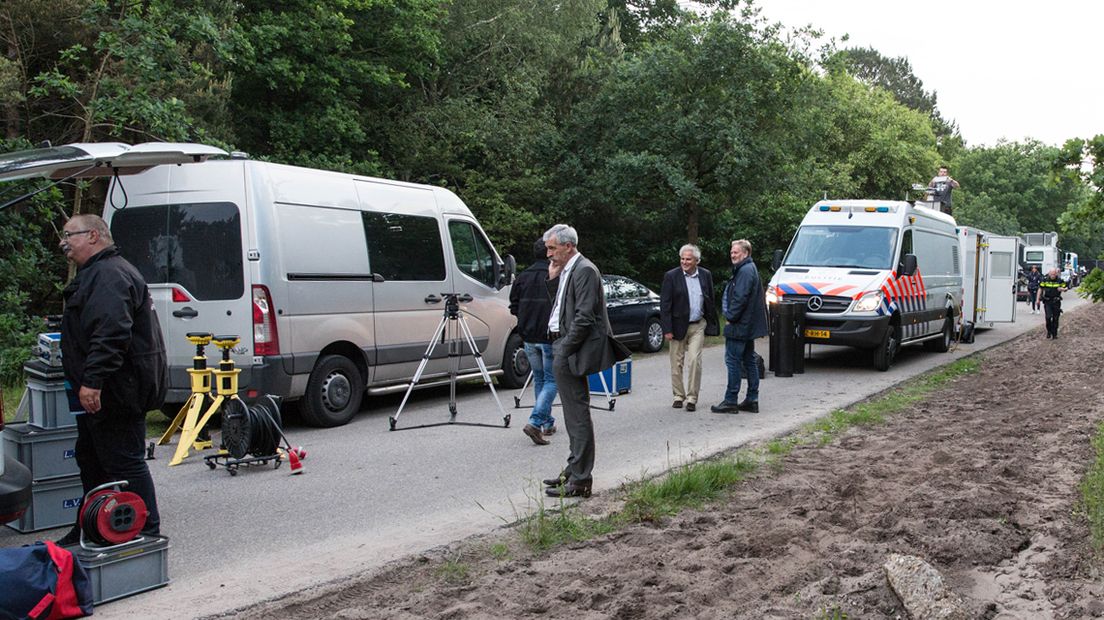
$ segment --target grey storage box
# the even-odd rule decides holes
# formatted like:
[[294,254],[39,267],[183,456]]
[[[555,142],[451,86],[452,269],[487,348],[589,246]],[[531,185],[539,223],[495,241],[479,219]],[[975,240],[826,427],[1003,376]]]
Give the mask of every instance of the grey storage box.
[[19,519],[6,524],[19,532],[25,533],[75,524],[78,509],[83,497],[82,483],[79,476],[32,482],[32,501],[25,513]]
[[75,444],[78,432],[76,428],[39,429],[27,424],[14,424],[6,427],[3,437],[5,444],[5,453],[13,456],[31,470],[33,480],[40,481],[80,474],[75,455]]
[[64,374],[61,368],[50,366],[38,361],[30,361],[24,364],[24,371],[26,378],[28,402],[28,423],[44,429],[71,427],[76,427],[76,417],[71,411],[75,409],[80,411],[79,403],[70,403],[65,387]]
[[169,546],[167,538],[147,537],[146,539],[106,548],[101,550],[70,547],[77,559],[90,575],[94,606],[169,584],[167,552]]

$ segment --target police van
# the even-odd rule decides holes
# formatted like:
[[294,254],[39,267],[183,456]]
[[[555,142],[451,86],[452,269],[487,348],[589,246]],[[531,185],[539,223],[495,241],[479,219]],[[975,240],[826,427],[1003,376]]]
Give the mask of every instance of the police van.
[[[0,157],[0,180],[40,176],[61,180],[71,175],[112,177],[103,214],[121,254],[139,269],[149,284],[168,350],[170,383],[165,411],[174,413],[190,394],[189,375],[195,348],[185,337],[190,331],[240,335],[240,344],[232,350],[244,398],[273,394],[299,401],[305,421],[320,426],[344,425],[360,408],[363,394],[405,390],[446,312],[445,293],[458,293],[465,319],[487,366],[507,387],[520,387],[529,371],[507,295],[514,269],[511,257],[500,257],[471,211],[455,194],[443,188],[251,160],[243,157],[207,161],[226,152],[205,145],[100,143],[37,149]],[[436,347],[423,373],[423,385],[447,384],[450,371],[447,347]],[[477,364],[465,347],[458,378],[481,376]]]
[[798,302],[806,307],[805,339],[807,343],[850,346],[870,350],[875,368],[888,371],[901,345],[923,342],[929,350],[944,352],[950,348],[962,300],[962,279],[959,249],[954,218],[920,202],[868,200],[824,200],[813,205],[801,223],[786,253],[776,252],[776,270],[767,287],[767,303]]

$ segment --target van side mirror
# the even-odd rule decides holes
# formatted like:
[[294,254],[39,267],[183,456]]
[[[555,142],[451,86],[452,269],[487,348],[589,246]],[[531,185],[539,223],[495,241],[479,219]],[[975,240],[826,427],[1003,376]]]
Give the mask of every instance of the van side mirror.
[[494,264],[494,277],[496,284],[496,289],[500,290],[509,285],[512,284],[516,269],[516,261],[512,255],[506,255],[501,264],[496,261]]
[[898,271],[898,275],[909,276],[915,275],[918,268],[917,257],[913,254],[905,254],[902,258]]
[[777,271],[781,267],[783,258],[783,251],[780,249],[776,249],[773,253],[771,264],[772,271]]

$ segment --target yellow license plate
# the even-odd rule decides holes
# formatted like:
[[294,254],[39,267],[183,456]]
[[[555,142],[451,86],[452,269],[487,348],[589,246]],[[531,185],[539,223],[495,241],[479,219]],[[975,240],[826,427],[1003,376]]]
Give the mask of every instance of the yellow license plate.
[[806,338],[813,338],[828,339],[830,336],[830,331],[828,330],[807,329],[803,332]]

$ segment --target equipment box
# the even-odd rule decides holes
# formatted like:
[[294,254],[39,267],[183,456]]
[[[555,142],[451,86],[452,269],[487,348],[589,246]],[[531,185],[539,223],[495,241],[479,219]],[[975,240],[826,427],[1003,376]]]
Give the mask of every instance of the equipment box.
[[[630,358],[617,363],[609,369],[588,376],[589,389],[591,393],[605,394],[607,386],[609,394],[625,394],[631,392],[631,380],[632,362]],[[605,388],[602,381],[603,376],[605,380]]]
[[82,483],[79,476],[75,476],[32,483],[32,501],[24,514],[17,520],[6,524],[19,532],[25,533],[75,524],[77,511],[83,497]]
[[53,367],[38,361],[31,361],[24,364],[27,385],[28,407],[28,423],[44,429],[76,427],[76,417],[70,412],[75,410],[83,413],[78,403],[71,403],[65,388],[64,374],[61,368]]
[[31,470],[33,480],[40,481],[79,474],[79,469],[75,456],[75,444],[78,432],[75,428],[41,429],[25,424],[14,424],[6,427],[3,437],[5,444],[5,453],[11,455]]
[[151,537],[144,540],[111,547],[102,550],[70,547],[77,559],[89,574],[94,606],[169,584],[167,552],[169,546],[167,538]]

